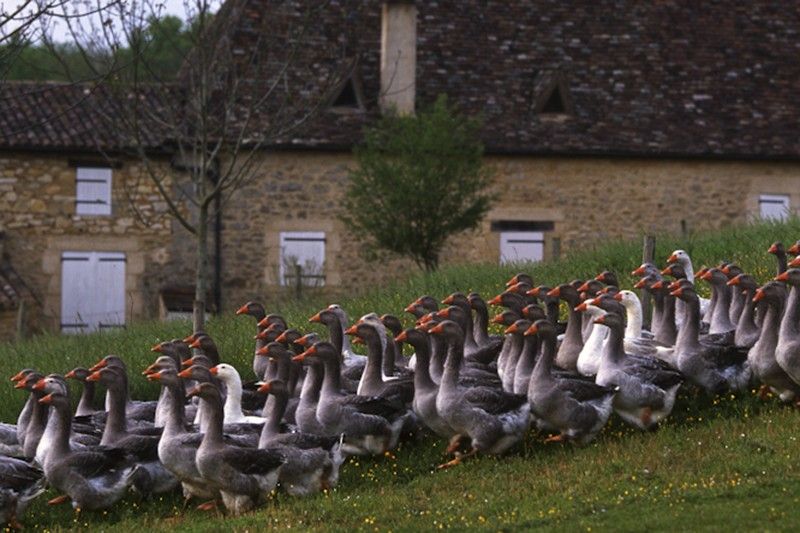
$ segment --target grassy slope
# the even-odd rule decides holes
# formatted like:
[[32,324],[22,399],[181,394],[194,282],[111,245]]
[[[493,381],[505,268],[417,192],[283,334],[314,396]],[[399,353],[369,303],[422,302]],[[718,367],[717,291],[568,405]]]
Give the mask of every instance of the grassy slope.
[[[343,467],[341,484],[333,493],[296,501],[279,494],[263,511],[235,519],[223,519],[193,511],[181,512],[179,497],[141,503],[131,498],[107,514],[88,514],[76,519],[67,507],[47,508],[41,499],[33,505],[24,520],[30,526],[49,529],[79,525],[130,530],[135,527],[211,530],[232,526],[238,528],[357,528],[366,530],[454,528],[563,527],[574,529],[714,528],[722,525],[776,529],[790,529],[800,513],[795,511],[800,494],[799,473],[794,458],[796,413],[771,401],[763,403],[750,396],[712,400],[683,393],[672,417],[655,433],[643,434],[626,429],[615,418],[594,444],[584,448],[541,444],[542,436],[531,434],[522,450],[503,459],[483,458],[449,472],[434,472],[434,466],[441,461],[444,444],[429,438],[403,445],[393,456],[374,459],[353,459]],[[65,371],[77,364],[89,364],[107,352],[119,353],[137,370],[153,358],[148,348],[156,341],[186,334],[187,323],[136,325],[122,332],[76,338],[42,337],[0,348],[0,377],[29,365],[48,371]],[[477,290],[486,296],[494,295],[516,268],[477,265],[447,269],[435,276],[421,277],[341,303],[355,316],[371,311],[398,313],[413,298],[425,292],[441,297],[454,290]],[[774,273],[774,260],[764,252],[774,239],[792,242],[800,235],[800,221],[781,225],[760,225],[694,237],[682,243],[699,265],[732,258],[763,281]],[[611,269],[624,274],[639,264],[640,243],[620,243],[570,256],[562,261],[526,268],[538,280],[550,284]],[[218,340],[223,356],[249,375],[254,325],[250,319],[225,317],[212,322],[207,329]],[[13,420],[22,403],[22,395],[6,386],[0,389],[0,420]],[[301,325],[324,301],[282,308],[290,323]],[[132,378],[135,397],[153,396],[156,391],[140,378]],[[678,244],[674,239],[660,239],[658,256],[663,259]]]

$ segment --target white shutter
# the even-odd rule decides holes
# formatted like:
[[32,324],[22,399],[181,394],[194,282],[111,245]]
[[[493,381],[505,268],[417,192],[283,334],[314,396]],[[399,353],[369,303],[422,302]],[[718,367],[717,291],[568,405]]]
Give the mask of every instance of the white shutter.
[[125,326],[125,254],[112,252],[64,252],[62,256],[61,328],[64,333],[80,333],[113,327]]
[[789,196],[787,195],[762,194],[759,198],[760,215],[762,219],[785,220],[788,218],[790,211],[790,203]]
[[503,264],[511,262],[534,261],[542,261],[544,252],[544,240],[542,232],[520,232],[511,231],[500,233],[500,263]]
[[300,265],[303,285],[320,286],[324,285],[325,239],[325,232],[280,232],[280,259],[279,272],[281,285],[293,285],[295,281],[295,272],[294,265]]
[[111,190],[112,170],[109,168],[78,167],[77,171],[76,182],[76,214],[83,215],[111,215]]

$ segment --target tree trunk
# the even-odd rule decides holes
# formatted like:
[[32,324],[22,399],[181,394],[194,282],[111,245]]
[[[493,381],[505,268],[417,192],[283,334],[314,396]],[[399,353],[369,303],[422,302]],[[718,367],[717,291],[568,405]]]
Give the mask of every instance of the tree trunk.
[[195,284],[195,294],[193,310],[193,331],[204,330],[207,288],[208,250],[207,236],[208,232],[208,206],[202,203],[199,208],[196,238],[196,261]]

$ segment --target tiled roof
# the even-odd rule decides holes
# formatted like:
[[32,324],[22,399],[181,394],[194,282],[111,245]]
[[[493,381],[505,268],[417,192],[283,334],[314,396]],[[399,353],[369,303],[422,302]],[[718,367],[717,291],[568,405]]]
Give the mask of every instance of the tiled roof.
[[[0,83],[0,148],[10,149],[65,150],[82,150],[115,149],[129,146],[133,143],[123,132],[131,130],[121,127],[113,92],[95,84],[75,84],[52,82],[22,82],[12,81]],[[166,97],[172,89],[166,86],[156,87],[143,87],[139,96],[147,110],[156,110],[165,106]],[[151,124],[143,129],[145,146],[155,148],[161,145],[165,136],[158,124]]]
[[[480,114],[484,121],[483,137],[489,152],[545,154],[614,154],[661,157],[666,156],[800,158],[800,19],[800,4],[762,0],[657,1],[617,0],[418,0],[417,105],[428,103],[444,92],[468,114]],[[300,129],[287,130],[270,143],[293,147],[346,149],[360,140],[362,128],[377,116],[382,1],[330,0],[308,18],[309,0],[228,0],[218,16],[219,31],[232,53],[231,66],[243,74],[256,95],[280,76],[281,82],[273,97],[254,114],[231,116],[232,123],[249,120],[252,139],[261,132],[300,120],[309,105],[336,84],[343,71],[357,59],[354,69],[366,111],[320,111]],[[0,147],[66,148],[85,145],[98,136],[109,144],[125,144],[116,132],[96,123],[84,87],[42,86],[0,84]],[[292,29],[306,25],[290,69],[282,69],[281,54],[292,49]],[[541,114],[554,87],[560,91],[565,114]],[[149,142],[159,144],[162,136],[151,132]]]

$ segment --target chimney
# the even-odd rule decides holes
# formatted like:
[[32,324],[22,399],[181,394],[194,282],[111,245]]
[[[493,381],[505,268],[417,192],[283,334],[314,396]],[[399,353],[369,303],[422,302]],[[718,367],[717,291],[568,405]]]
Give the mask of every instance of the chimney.
[[416,59],[417,37],[416,33],[417,17],[417,9],[413,0],[391,0],[384,3],[382,13],[381,62],[380,68],[381,84],[380,106],[383,113],[394,110],[400,114],[413,114],[415,109]]

